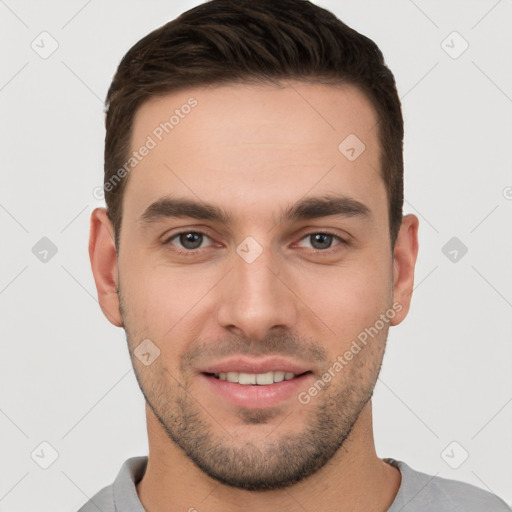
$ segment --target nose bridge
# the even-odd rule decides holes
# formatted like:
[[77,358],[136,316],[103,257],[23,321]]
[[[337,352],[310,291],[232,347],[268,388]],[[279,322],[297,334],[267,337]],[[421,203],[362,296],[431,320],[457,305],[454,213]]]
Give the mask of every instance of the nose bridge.
[[293,295],[278,275],[282,274],[281,269],[284,263],[282,259],[274,255],[270,247],[263,248],[253,237],[247,237],[236,249],[236,254],[233,255],[233,268],[223,287],[221,301],[218,312],[218,321],[225,328],[241,330],[245,336],[255,338],[262,338],[268,330],[276,326],[285,327],[291,327],[295,325],[297,318],[296,306]]

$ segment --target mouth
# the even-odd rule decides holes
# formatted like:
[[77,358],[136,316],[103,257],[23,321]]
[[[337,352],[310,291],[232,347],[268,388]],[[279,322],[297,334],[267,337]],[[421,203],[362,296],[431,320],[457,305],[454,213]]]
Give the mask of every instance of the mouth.
[[212,404],[219,400],[232,406],[255,410],[273,407],[287,403],[291,405],[298,394],[309,386],[314,378],[313,371],[295,363],[278,358],[261,360],[243,358],[226,361],[204,368],[198,375],[205,394],[212,394],[214,399]]
[[214,378],[218,380],[225,381],[242,385],[249,385],[266,386],[285,381],[289,381],[313,372],[307,371],[297,374],[292,372],[281,370],[277,371],[269,371],[262,373],[255,373],[237,372],[233,371],[227,372],[212,373],[204,372],[204,375]]

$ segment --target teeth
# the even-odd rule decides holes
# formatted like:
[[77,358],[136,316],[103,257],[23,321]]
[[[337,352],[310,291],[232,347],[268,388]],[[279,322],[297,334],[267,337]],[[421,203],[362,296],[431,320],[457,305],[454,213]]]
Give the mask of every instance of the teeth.
[[238,382],[239,374],[236,372],[229,372],[226,374],[227,376],[226,380],[230,382]]
[[273,372],[271,371],[266,373],[256,374],[237,372],[218,373],[214,375],[221,380],[227,380],[228,382],[237,383],[244,385],[252,385],[256,384],[261,385],[267,385],[293,379],[297,375],[291,372],[277,371]]
[[256,377],[256,383],[259,385],[265,385],[272,384],[274,381],[274,373],[272,372],[266,372],[268,373],[261,374],[257,374]]
[[283,371],[278,371],[274,372],[274,382],[279,382],[283,381],[285,376],[285,372]]
[[256,374],[240,373],[238,375],[238,383],[243,385],[256,384]]

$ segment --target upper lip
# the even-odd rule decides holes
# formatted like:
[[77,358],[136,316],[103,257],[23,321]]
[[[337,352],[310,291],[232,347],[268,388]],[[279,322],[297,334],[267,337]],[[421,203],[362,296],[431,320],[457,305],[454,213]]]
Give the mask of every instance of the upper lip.
[[290,372],[298,375],[312,370],[300,363],[277,357],[265,358],[232,357],[207,366],[199,371],[203,373],[212,373],[212,374],[233,372],[244,373],[252,373],[257,374],[266,373],[272,371],[279,371]]

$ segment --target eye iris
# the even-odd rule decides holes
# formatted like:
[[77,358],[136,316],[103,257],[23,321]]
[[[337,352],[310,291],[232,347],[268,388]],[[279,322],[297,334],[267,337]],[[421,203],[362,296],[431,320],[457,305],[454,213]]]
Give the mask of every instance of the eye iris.
[[[198,249],[201,245],[202,240],[202,236],[200,233],[190,232],[188,233],[184,233],[180,235],[180,242],[185,248],[190,249]],[[189,245],[192,244],[192,246]]]
[[[329,248],[332,242],[332,240],[333,236],[328,234],[322,233],[316,233],[318,234],[311,235],[312,245],[315,249],[322,249]],[[318,242],[319,242],[319,246],[314,245]]]

